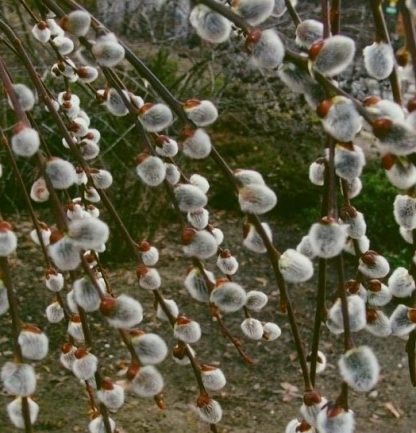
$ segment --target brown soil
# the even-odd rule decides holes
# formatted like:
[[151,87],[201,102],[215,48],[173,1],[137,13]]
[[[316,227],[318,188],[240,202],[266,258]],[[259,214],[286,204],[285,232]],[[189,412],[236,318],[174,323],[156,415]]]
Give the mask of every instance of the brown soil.
[[[254,366],[245,365],[232,345],[223,338],[216,324],[209,317],[206,306],[198,304],[188,297],[181,285],[190,260],[183,258],[179,247],[173,246],[177,240],[176,226],[159,237],[156,243],[162,253],[159,268],[164,281],[163,294],[177,300],[182,310],[200,322],[203,329],[203,339],[194,347],[201,361],[219,364],[227,376],[228,384],[223,392],[215,396],[224,408],[224,419],[219,425],[219,432],[264,433],[283,432],[288,421],[297,415],[301,400],[302,387],[295,351],[286,317],[277,312],[278,296],[267,258],[246,252],[240,245],[240,220],[225,221],[221,217],[220,225],[226,235],[226,244],[239,258],[241,268],[235,279],[249,289],[260,288],[270,295],[269,305],[256,316],[263,320],[277,322],[282,328],[282,336],[273,343],[244,341],[244,348],[255,360]],[[37,363],[38,385],[35,397],[41,408],[34,430],[39,433],[53,432],[60,433],[87,431],[88,417],[87,399],[83,388],[74,377],[58,364],[58,351],[64,332],[64,324],[52,325],[47,323],[43,312],[51,297],[41,283],[42,265],[38,252],[27,238],[31,226],[20,223],[20,241],[17,259],[13,260],[13,271],[23,320],[36,323],[43,327],[51,338],[50,355],[45,361]],[[413,410],[416,394],[409,381],[403,340],[397,338],[377,339],[362,331],[354,337],[357,344],[370,344],[374,349],[382,367],[381,379],[375,390],[368,395],[351,392],[350,403],[357,420],[356,432],[415,433]],[[128,433],[157,431],[163,433],[174,431],[183,433],[208,432],[210,428],[199,421],[192,408],[197,396],[197,387],[190,367],[179,367],[169,358],[159,365],[166,381],[165,394],[167,409],[160,411],[152,401],[128,395],[126,405],[113,417]],[[93,314],[90,319],[94,340],[94,353],[99,357],[102,373],[116,380],[123,380],[122,369],[128,359],[128,355],[115,332],[108,328],[98,315]],[[168,326],[154,319],[151,295],[136,286],[133,262],[122,267],[118,266],[109,271],[110,280],[116,293],[128,293],[140,299],[146,310],[143,329],[161,333],[171,347],[174,343]],[[335,398],[340,387],[337,365],[337,359],[342,350],[342,338],[336,338],[323,329],[321,348],[327,355],[329,364],[326,370],[318,379],[318,386],[322,394],[329,398]],[[304,285],[290,288],[302,334],[309,342],[314,311],[315,281]],[[10,339],[10,320],[7,314],[0,318],[0,365],[12,358]],[[282,249],[296,244],[302,235],[293,227],[282,227],[275,224],[273,228],[276,241]],[[5,433],[15,432],[8,421],[5,407],[10,398],[4,393],[0,395],[0,432]],[[225,321],[235,335],[242,338],[239,326],[243,315],[237,314],[226,316]],[[328,286],[329,299],[334,296],[335,284],[331,275]],[[215,268],[211,259],[210,268]]]

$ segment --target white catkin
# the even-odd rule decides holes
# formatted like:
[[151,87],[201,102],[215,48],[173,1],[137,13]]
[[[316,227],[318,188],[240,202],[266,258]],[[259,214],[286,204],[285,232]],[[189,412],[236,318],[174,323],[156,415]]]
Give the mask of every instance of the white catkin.
[[231,31],[231,22],[220,14],[213,11],[206,6],[198,3],[192,10],[189,19],[192,26],[200,37],[205,40],[212,43],[220,43],[224,42],[229,38]]

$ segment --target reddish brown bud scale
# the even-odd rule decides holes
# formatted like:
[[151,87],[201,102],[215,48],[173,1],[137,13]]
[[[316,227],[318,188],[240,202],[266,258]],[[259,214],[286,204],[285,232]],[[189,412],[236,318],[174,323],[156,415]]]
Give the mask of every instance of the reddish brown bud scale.
[[229,279],[224,277],[221,277],[216,280],[216,287],[220,286],[222,284],[229,282]]
[[355,218],[357,215],[357,210],[352,206],[345,206],[340,210],[340,214],[341,218]]
[[114,298],[110,296],[106,296],[101,300],[99,309],[102,314],[105,315],[110,315],[115,309],[117,304],[117,300]]
[[329,111],[329,110],[333,104],[333,101],[330,99],[326,99],[319,104],[316,110],[317,115],[321,118],[325,118],[327,115]]
[[150,250],[151,246],[151,245],[148,241],[144,240],[139,243],[138,247],[141,252],[146,252]]
[[412,112],[416,110],[416,96],[410,99],[407,104],[407,108],[409,112]]
[[148,273],[148,267],[142,264],[141,264],[137,266],[136,271],[136,275],[139,279],[140,278]]
[[200,105],[201,103],[201,101],[197,99],[189,99],[183,103],[183,107],[188,109],[196,107]]
[[103,378],[101,382],[101,389],[103,389],[107,391],[110,391],[114,389],[114,386],[110,378],[106,377],[107,378]]
[[181,360],[182,359],[186,356],[186,346],[185,346],[181,344],[178,344],[174,346],[172,352],[174,357]]
[[197,231],[195,229],[188,227],[189,228],[185,228],[182,233],[182,243],[183,245],[187,245],[191,243]]
[[37,26],[39,30],[43,30],[47,28],[48,26],[46,22],[44,21],[39,21],[37,24]]
[[374,265],[375,263],[375,258],[378,254],[375,251],[369,250],[361,256],[361,259],[366,265],[370,267]]
[[67,30],[68,24],[69,19],[68,16],[63,16],[59,21],[59,25],[62,29]]
[[217,369],[218,368],[209,364],[200,364],[200,368],[202,372],[206,372],[213,371]]
[[382,284],[379,280],[375,279],[373,279],[368,282],[368,289],[373,292],[377,292],[381,291]]
[[409,320],[413,323],[416,323],[416,309],[414,308],[410,308],[408,312],[408,316]]
[[137,165],[140,164],[147,159],[150,155],[147,153],[142,153],[140,154],[135,157],[135,161]]
[[258,43],[261,38],[262,34],[262,31],[258,29],[252,29],[247,35],[245,42],[245,48],[248,49],[249,49],[250,45]]
[[74,313],[71,317],[71,322],[77,323],[81,323],[81,319],[79,315],[75,314]]
[[203,407],[209,404],[210,400],[210,399],[209,395],[205,392],[204,392],[200,394],[197,399],[197,406],[199,407]]
[[12,227],[10,223],[6,221],[0,221],[0,232],[6,232],[12,230]]
[[303,400],[306,406],[311,406],[317,404],[321,402],[321,396],[319,392],[315,390],[311,390],[313,391],[307,391],[304,393]]
[[33,324],[25,324],[22,326],[22,330],[31,332],[37,334],[41,334],[42,332],[40,328]]
[[179,315],[176,319],[176,323],[179,325],[185,325],[191,322],[191,320],[187,318],[187,317],[183,315]]
[[231,250],[225,249],[220,252],[221,259],[222,258],[227,258],[232,257],[232,255],[230,251]]
[[408,64],[410,59],[410,55],[408,51],[405,49],[401,49],[396,52],[396,60],[398,65],[402,67],[404,67]]
[[62,105],[63,108],[67,110],[71,109],[73,105],[70,101],[64,101]]
[[89,252],[85,254],[84,253],[84,258],[86,261],[86,262],[90,264],[95,262],[96,258],[94,254],[90,252]]
[[314,42],[309,49],[308,53],[309,57],[310,60],[313,61],[316,59],[324,44],[324,40],[323,39]]
[[381,162],[384,169],[389,170],[390,170],[397,161],[397,157],[395,155],[391,154],[387,154],[382,157]]
[[129,366],[126,373],[126,377],[130,380],[133,380],[137,375],[140,369],[140,365],[138,362],[134,361]]
[[345,289],[351,294],[355,294],[359,292],[360,284],[358,281],[354,280],[348,280],[345,284]]
[[46,269],[45,273],[45,277],[47,278],[51,275],[58,275],[58,273],[54,268],[50,267],[51,268]]
[[195,130],[191,128],[183,128],[180,132],[179,136],[181,140],[185,140],[193,136],[195,132]]
[[164,399],[164,397],[162,393],[161,393],[154,396],[154,400],[156,404],[159,408],[159,409],[164,410],[166,409],[166,403]]
[[363,105],[366,107],[368,107],[376,104],[381,101],[381,98],[377,96],[374,95],[366,97],[363,101]]
[[155,105],[152,103],[145,103],[139,110],[139,114],[143,114],[145,113]]
[[391,129],[393,125],[393,121],[391,119],[385,118],[381,118],[375,120],[372,125],[373,129],[373,132],[376,137],[381,138],[387,135]]
[[378,315],[377,310],[373,309],[367,309],[366,311],[366,315],[367,321],[368,323],[372,323],[376,321],[378,317]]
[[329,406],[327,410],[327,414],[328,418],[332,418],[337,416],[343,413],[344,411],[344,410],[341,406],[337,405],[333,405],[335,406]]
[[141,330],[137,329],[134,329],[129,331],[129,335],[132,337],[136,337],[140,336],[145,335],[145,332]]
[[65,342],[67,343],[64,343],[61,347],[61,352],[64,354],[66,354],[70,352],[72,348],[73,347],[71,343]]
[[88,355],[88,350],[82,346],[75,351],[74,355],[76,359],[80,359]]
[[64,237],[64,234],[57,229],[52,229],[50,237],[50,244],[53,244],[57,242]]
[[27,125],[22,121],[18,121],[14,126],[12,130],[13,134],[13,135],[17,134],[26,128],[27,128]]
[[333,217],[327,216],[325,216],[321,218],[320,223],[323,224],[328,225],[336,223],[336,221]]

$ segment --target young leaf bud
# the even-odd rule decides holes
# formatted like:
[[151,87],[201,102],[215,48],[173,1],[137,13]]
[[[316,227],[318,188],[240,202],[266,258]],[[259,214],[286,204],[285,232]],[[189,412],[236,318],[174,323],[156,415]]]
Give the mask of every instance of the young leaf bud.
[[[351,295],[347,297],[348,307],[348,313],[350,328],[351,332],[358,332],[366,326],[366,316],[365,303],[359,295]],[[344,324],[342,311],[341,300],[338,298],[329,310],[326,324],[328,328],[332,333],[337,334],[344,332]]]
[[[318,350],[317,352],[316,367],[316,372],[317,374],[321,374],[324,370],[325,371],[327,364],[327,359],[323,352],[322,352]],[[307,360],[310,365],[311,362],[311,354],[310,354],[307,356]]]
[[313,273],[313,265],[309,258],[300,253],[293,249],[288,249],[280,256],[278,265],[284,279],[288,282],[297,283],[304,282],[308,280],[312,277]]
[[336,256],[341,253],[347,238],[347,226],[339,224],[333,219],[329,217],[323,217],[320,222],[312,225],[309,232],[309,238],[312,249],[317,256],[323,258],[331,258]]
[[379,139],[380,145],[383,151],[399,155],[408,155],[416,151],[416,131],[413,131],[406,123],[397,121],[396,122],[386,117],[382,118],[379,118],[374,121],[372,125],[374,135]]
[[182,131],[182,152],[187,156],[192,159],[197,159],[197,160],[206,158],[210,154],[212,147],[210,136],[201,128],[194,129],[186,129]]
[[321,410],[317,416],[317,430],[323,433],[354,433],[355,422],[353,413],[351,410],[345,411],[342,407],[332,404],[330,404]]
[[106,406],[111,412],[115,412],[123,406],[124,402],[124,388],[117,384],[112,383],[110,379],[104,378],[101,383],[101,388],[97,392],[97,396],[98,400]]
[[341,35],[336,35],[323,40],[317,41],[312,44],[309,50],[309,57],[315,69],[322,73],[324,75],[331,77],[341,74],[352,62],[355,54],[355,43],[351,38]]
[[382,42],[374,42],[373,44],[365,47],[363,51],[364,64],[367,72],[370,76],[378,80],[383,80],[389,77],[392,71],[395,64],[394,52],[392,47],[390,43]]
[[206,389],[213,391],[218,391],[222,389],[226,384],[226,379],[221,369],[207,364],[203,364],[200,366],[201,370],[201,375],[202,381]]
[[209,213],[206,209],[201,207],[201,208],[194,210],[196,211],[188,212],[187,215],[187,219],[190,224],[195,228],[198,230],[202,230],[202,229],[206,228],[209,222]]
[[258,320],[254,318],[247,318],[240,324],[243,334],[250,339],[255,340],[261,340],[263,336],[264,332],[262,323]]
[[[343,143],[351,142],[362,127],[362,118],[357,111],[353,102],[349,99],[343,96],[336,96],[329,100],[325,100],[318,106],[317,111],[318,115],[322,118],[322,123],[325,131],[335,139]],[[344,162],[347,167],[353,163],[361,165],[361,170],[366,161],[362,152],[359,154],[345,155],[345,159],[350,156],[346,162],[341,159],[343,155],[339,155],[339,159],[338,164],[343,168],[340,162]],[[358,151],[356,145],[352,150]],[[351,174],[348,179],[354,176]]]
[[362,346],[351,349],[342,355],[338,362],[340,374],[344,381],[354,390],[360,392],[368,392],[375,386],[379,378],[380,367],[377,359],[372,350],[367,346]]
[[[177,317],[179,313],[179,309],[175,301],[170,299],[164,299],[164,303],[166,307],[172,316],[175,318]],[[169,321],[168,317],[165,313],[160,304],[159,303],[157,304],[156,317],[160,320],[165,321]]]
[[125,51],[123,47],[118,43],[117,39],[113,33],[111,33],[99,37],[96,42],[92,47],[92,52],[96,59],[98,64],[102,66],[109,67],[113,67],[120,63],[124,59]]
[[78,379],[83,380],[87,380],[91,379],[94,375],[97,369],[98,360],[97,357],[83,348],[78,348],[74,354],[76,359],[73,364],[73,368],[72,369],[74,374]]
[[55,189],[66,189],[70,187],[75,183],[77,175],[74,166],[69,162],[60,158],[52,158],[47,162],[45,167],[45,171]]
[[256,214],[261,215],[269,211],[274,208],[277,202],[277,198],[275,193],[270,188],[265,185],[254,184],[250,184],[240,188],[238,197],[241,210],[244,212]]
[[191,320],[184,316],[181,315],[176,318],[176,321],[174,327],[174,336],[178,339],[187,344],[196,343],[201,337],[201,329],[199,324],[195,321]]
[[164,180],[166,176],[166,169],[165,165],[162,160],[158,157],[142,153],[136,157],[137,164],[136,167],[136,173],[145,184],[151,186],[157,186],[161,184]]
[[163,378],[159,371],[155,367],[151,365],[147,365],[139,368],[138,372],[133,379],[131,383],[133,392],[137,395],[141,397],[153,397],[158,394],[163,390],[164,384]]
[[317,417],[320,412],[328,403],[326,398],[321,397],[317,391],[310,391],[304,393],[303,403],[300,409],[300,412],[305,421],[309,424],[315,427],[317,422]]
[[7,290],[2,281],[1,279],[0,282],[0,316],[4,314],[8,311],[9,307],[9,304]]
[[224,42],[229,38],[231,31],[231,22],[227,19],[218,13],[213,11],[206,6],[198,3],[192,10],[189,19],[192,26],[200,37],[205,40],[212,43],[220,43]]
[[178,152],[178,146],[177,142],[169,137],[163,135],[159,135],[155,140],[157,145],[155,148],[157,154],[163,157],[175,157]]
[[127,295],[122,294],[116,298],[109,296],[104,297],[101,301],[100,306],[100,311],[107,319],[110,325],[116,328],[125,329],[131,328],[138,325],[143,319],[143,310],[142,306],[138,301]]
[[46,202],[49,198],[50,194],[48,189],[47,188],[46,183],[43,177],[39,177],[32,185],[31,187],[30,194],[31,199],[35,202],[40,203]]
[[305,420],[300,421],[297,419],[292,419],[287,425],[285,431],[285,433],[301,433],[299,432],[306,433],[314,433],[314,431],[313,427],[308,424]]
[[72,371],[72,367],[75,360],[75,353],[77,349],[76,347],[69,343],[64,343],[61,348],[60,359],[61,364],[67,369],[71,371]]
[[187,290],[192,298],[200,302],[209,302],[209,288],[208,290],[206,279],[214,286],[216,282],[215,277],[213,273],[204,269],[204,276],[200,269],[196,267],[192,267],[189,271],[184,281],[184,285]]
[[402,227],[408,230],[412,230],[416,228],[416,198],[409,195],[397,195],[395,198],[393,211],[396,222]]
[[390,317],[390,322],[392,333],[392,335],[402,337],[407,335],[411,332],[416,328],[415,312],[416,310],[410,308],[403,304],[399,304],[392,313]]
[[342,208],[340,214],[343,221],[347,226],[346,231],[347,229],[347,235],[352,238],[358,239],[365,235],[366,231],[366,224],[363,213],[357,211],[354,207],[350,206]]
[[309,166],[309,179],[311,183],[318,186],[323,186],[324,184],[325,170],[325,160],[324,158],[320,158],[315,161]]
[[91,21],[91,16],[86,11],[80,10],[74,10],[67,15],[62,18],[60,22],[61,27],[66,31],[78,37],[85,36],[88,32],[90,27]]
[[201,100],[191,99],[186,101],[183,105],[186,113],[188,117],[195,125],[199,127],[203,127],[208,126],[214,123],[218,117],[218,112],[216,107],[211,101],[207,100]]
[[244,306],[246,302],[246,293],[244,289],[238,284],[227,279],[219,280],[216,286],[212,291],[210,295],[210,302],[218,307],[221,312],[225,313],[229,313],[236,312]]
[[56,36],[52,41],[53,44],[62,56],[65,56],[71,53],[74,49],[74,45],[73,41],[69,38],[64,36]]
[[252,26],[256,26],[260,24],[270,17],[273,11],[274,7],[274,0],[232,0],[231,5],[235,13],[240,15]]
[[202,192],[206,194],[208,191],[210,187],[208,180],[205,177],[198,174],[193,174],[189,179],[189,183],[199,188]]
[[258,30],[253,30],[248,36],[246,40],[246,46],[250,48],[254,63],[260,68],[265,69],[274,69],[282,64],[285,53],[285,48],[278,34],[272,29],[262,31]]
[[181,176],[181,174],[178,168],[175,164],[171,163],[165,163],[166,177],[167,182],[173,186],[178,184],[180,180]]
[[221,421],[222,417],[222,409],[220,405],[217,401],[212,399],[206,394],[201,394],[197,401],[197,412],[199,417],[203,422],[211,424],[216,424]]
[[139,286],[147,290],[156,290],[160,288],[161,284],[161,278],[159,272],[154,268],[149,268],[144,265],[138,265],[136,272],[139,279]]
[[[19,102],[20,106],[23,111],[31,111],[35,104],[35,97],[31,89],[27,86],[23,84],[13,84],[13,90]],[[8,101],[10,108],[14,109],[12,102],[8,95]]]
[[55,231],[56,232],[52,232],[50,245],[48,247],[48,253],[56,267],[62,271],[66,271],[75,270],[79,265],[81,261],[80,254],[80,247],[74,243],[72,239],[65,237]]
[[[261,237],[257,231],[254,225],[250,224],[245,224],[243,228],[243,238],[244,236],[243,244],[246,248],[254,252],[259,253],[266,253],[267,249]],[[269,225],[266,223],[261,223],[264,230],[266,234],[270,241],[272,241],[272,232]]]
[[383,278],[389,273],[390,269],[389,264],[385,258],[374,251],[370,250],[363,254],[359,260],[359,271],[364,274],[367,278]]
[[261,309],[265,307],[268,301],[268,296],[264,293],[260,291],[254,290],[247,292],[246,299],[246,308],[252,311],[258,312],[262,310]]
[[[79,343],[83,343],[85,339],[85,337],[83,331],[80,317],[76,315],[73,315],[68,323],[67,332],[69,335],[73,337],[75,341]],[[71,311],[73,311],[72,308]]]
[[45,284],[48,289],[53,292],[59,292],[64,286],[64,278],[62,274],[57,272],[54,268],[49,268],[45,273]]
[[273,341],[280,337],[281,335],[281,331],[280,327],[276,324],[271,322],[266,322],[263,326],[263,340],[269,341]]
[[[87,312],[92,312],[98,310],[100,305],[100,297],[95,286],[89,278],[84,277],[74,281],[73,285],[74,297],[77,304],[81,307]],[[105,293],[105,284],[100,284],[97,279],[97,284],[99,284],[101,293]]]
[[312,19],[306,19],[299,24],[296,29],[296,37],[295,42],[298,46],[302,48],[309,49],[315,41],[322,40],[323,36],[323,24],[319,21]]
[[146,103],[140,108],[139,117],[146,131],[151,132],[159,132],[168,127],[172,124],[173,120],[173,115],[170,109],[167,105],[160,103],[152,104],[154,103]]
[[195,257],[199,259],[204,260],[209,258],[216,254],[218,249],[218,244],[216,238],[209,231],[205,230],[197,231],[192,228],[185,228],[182,234],[182,238],[183,250],[185,254],[190,257]]
[[56,301],[47,306],[46,311],[45,311],[47,319],[49,322],[54,324],[58,323],[63,320],[64,316],[64,311],[62,307],[59,303],[59,302]]
[[385,170],[386,175],[392,185],[400,189],[408,189],[416,184],[416,167],[410,162],[403,158],[398,159],[397,157],[391,154],[386,154],[382,159],[382,163]]
[[343,179],[350,180],[350,181],[357,177],[361,176],[362,171],[364,166],[366,162],[365,157],[363,150],[359,147],[354,145],[346,144],[338,144],[335,149],[335,153],[334,162],[335,166],[336,174]]
[[131,342],[138,357],[142,365],[152,365],[161,363],[165,359],[167,355],[168,350],[167,346],[165,342],[159,335],[153,333],[149,333],[145,334],[141,333],[133,336],[132,335]]
[[47,353],[48,353],[49,343],[48,337],[37,327],[33,325],[25,325],[20,332],[18,338],[18,343],[21,349],[23,357],[32,360],[40,360],[46,357]]
[[382,311],[373,309],[367,309],[367,324],[365,329],[370,333],[375,336],[380,337],[386,337],[390,335],[392,331],[390,321],[389,319]]
[[[119,117],[123,117],[129,113],[127,106],[126,106],[122,97],[116,89],[110,87],[107,94],[107,98],[105,102],[105,105],[108,111],[115,116]],[[128,100],[128,93],[124,89],[123,93]]]
[[[90,422],[88,426],[89,433],[107,433],[108,431],[105,425],[105,423],[102,416],[100,415],[95,418],[91,421]],[[114,420],[110,418],[108,418],[108,422],[110,427],[110,433],[114,433],[116,425]]]
[[34,155],[38,151],[40,144],[40,140],[38,132],[35,129],[28,127],[22,123],[18,123],[13,130],[13,134],[11,140],[11,146],[13,151],[16,155],[28,158]]
[[[21,429],[25,429],[25,419],[23,415],[23,411],[22,398],[18,397],[7,405],[7,412],[10,419],[13,425],[17,428]],[[33,424],[36,422],[39,411],[39,405],[30,398],[27,398],[29,413],[30,423]]]
[[34,25],[31,31],[32,34],[35,39],[44,44],[45,44],[49,41],[51,36],[51,32],[47,25],[48,24],[44,21],[39,21],[38,23]]
[[233,275],[237,272],[239,265],[239,264],[236,258],[232,255],[230,251],[226,249],[221,252],[218,257],[217,260],[216,264],[223,274],[228,275]]
[[68,229],[68,236],[73,242],[77,246],[84,249],[96,249],[107,242],[109,235],[109,229],[106,223],[96,218],[89,218],[77,219],[70,222]]
[[238,180],[241,184],[245,186],[251,184],[265,185],[265,182],[261,174],[256,171],[252,170],[240,169],[238,169],[234,171],[234,175]]
[[6,257],[13,253],[17,246],[17,238],[15,234],[12,230],[12,226],[8,222],[0,220],[0,257]]
[[139,245],[139,249],[141,253],[141,257],[144,265],[147,266],[155,266],[159,259],[159,253],[157,249],[153,246],[151,246],[149,242],[145,241],[141,241]]
[[388,282],[388,286],[390,290],[392,295],[399,298],[403,298],[410,297],[415,289],[416,288],[414,280],[407,269],[403,267],[399,267],[395,269],[389,278]]
[[309,236],[308,235],[304,236],[303,235],[301,242],[297,245],[296,250],[299,253],[307,257],[311,260],[316,257],[311,245]]
[[1,380],[6,391],[10,394],[14,396],[27,397],[35,393],[36,386],[36,377],[35,372],[32,366],[28,364],[17,363],[13,362],[6,362],[1,369]]
[[367,303],[372,306],[376,306],[380,307],[386,305],[390,302],[392,298],[392,294],[390,288],[383,284],[377,279],[373,279],[368,282]]

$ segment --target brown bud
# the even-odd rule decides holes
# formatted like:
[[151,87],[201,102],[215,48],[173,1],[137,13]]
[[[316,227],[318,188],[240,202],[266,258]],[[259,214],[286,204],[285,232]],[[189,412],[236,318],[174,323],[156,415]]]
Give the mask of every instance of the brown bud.
[[136,376],[138,373],[140,369],[140,366],[138,362],[136,361],[132,361],[132,362],[129,366],[126,373],[126,376],[129,380],[133,380]]
[[150,108],[151,109],[154,104],[152,103],[145,103],[139,110],[139,114],[143,114],[147,112]]
[[316,111],[317,115],[321,118],[325,118],[327,115],[333,103],[332,99],[325,99],[327,100],[323,100],[317,107]]
[[340,215],[342,219],[353,218],[355,218],[357,215],[357,210],[352,206],[344,206],[340,211]]
[[314,61],[317,57],[324,44],[324,40],[322,38],[321,40],[315,41],[310,47],[308,52],[309,58],[312,61]]
[[197,99],[189,99],[183,103],[184,108],[193,108],[199,106],[201,103],[201,101]]
[[370,309],[370,308],[366,310],[366,315],[367,321],[368,323],[372,323],[377,320],[378,316],[377,310],[375,309]]
[[185,325],[191,322],[191,320],[187,318],[187,317],[183,315],[179,315],[176,319],[176,324],[181,325]]
[[99,306],[100,312],[104,315],[110,315],[115,309],[117,304],[117,300],[111,296],[106,296],[101,300],[100,304],[100,308]]
[[70,352],[72,348],[73,347],[71,343],[67,342],[65,343],[61,346],[61,352],[64,354],[66,354]]
[[106,377],[102,379],[101,384],[101,388],[105,390],[110,391],[114,389],[114,386],[110,378]]
[[182,243],[183,245],[187,245],[191,243],[197,231],[193,228],[188,227],[184,229],[182,233]]
[[306,406],[311,406],[317,404],[321,402],[321,398],[320,394],[317,390],[313,390],[311,391],[305,391],[303,398],[303,400]]
[[186,346],[182,344],[178,344],[173,347],[172,353],[174,357],[181,360],[182,359],[186,356]]
[[363,105],[366,107],[368,107],[376,104],[381,101],[381,98],[377,96],[374,95],[366,97],[363,101]]
[[381,162],[384,169],[389,170],[391,169],[394,164],[396,164],[397,160],[397,158],[395,155],[391,154],[387,154],[382,157]]
[[378,279],[373,279],[368,282],[368,289],[373,292],[378,292],[381,290],[382,284]]
[[88,353],[87,349],[83,347],[80,347],[75,351],[74,356],[78,359],[80,359],[86,356]]
[[412,112],[416,110],[416,95],[409,100],[407,104],[407,108],[409,112]]
[[320,223],[325,225],[329,225],[337,222],[336,221],[333,217],[328,216],[325,216],[320,219]]
[[361,256],[361,261],[362,259],[363,263],[370,267],[374,265],[376,256],[378,256],[378,253],[372,250],[369,250]]
[[6,221],[0,221],[0,232],[4,232],[11,231],[12,229],[12,227],[10,223]]
[[357,281],[352,279],[347,281],[346,281],[344,286],[347,291],[351,294],[355,294],[358,293],[360,287],[360,283]]
[[150,250],[151,246],[149,242],[145,240],[139,243],[138,247],[141,252],[146,252]]
[[60,231],[57,229],[52,229],[50,239],[50,244],[53,244],[57,242],[64,237],[64,234]]
[[141,264],[137,266],[136,270],[136,274],[137,278],[141,278],[142,277],[148,273],[148,269],[145,265]]
[[257,44],[260,39],[262,35],[262,31],[258,29],[252,29],[247,35],[245,42],[245,48],[248,49],[249,49],[252,44]]
[[231,250],[225,249],[220,252],[220,257],[223,258],[227,258],[232,257],[232,255],[230,251]]
[[416,308],[409,308],[408,312],[408,316],[409,320],[413,323],[416,323]]
[[382,138],[388,134],[391,129],[393,125],[393,121],[391,119],[387,118],[379,118],[374,121],[372,125],[374,135],[379,138]]

